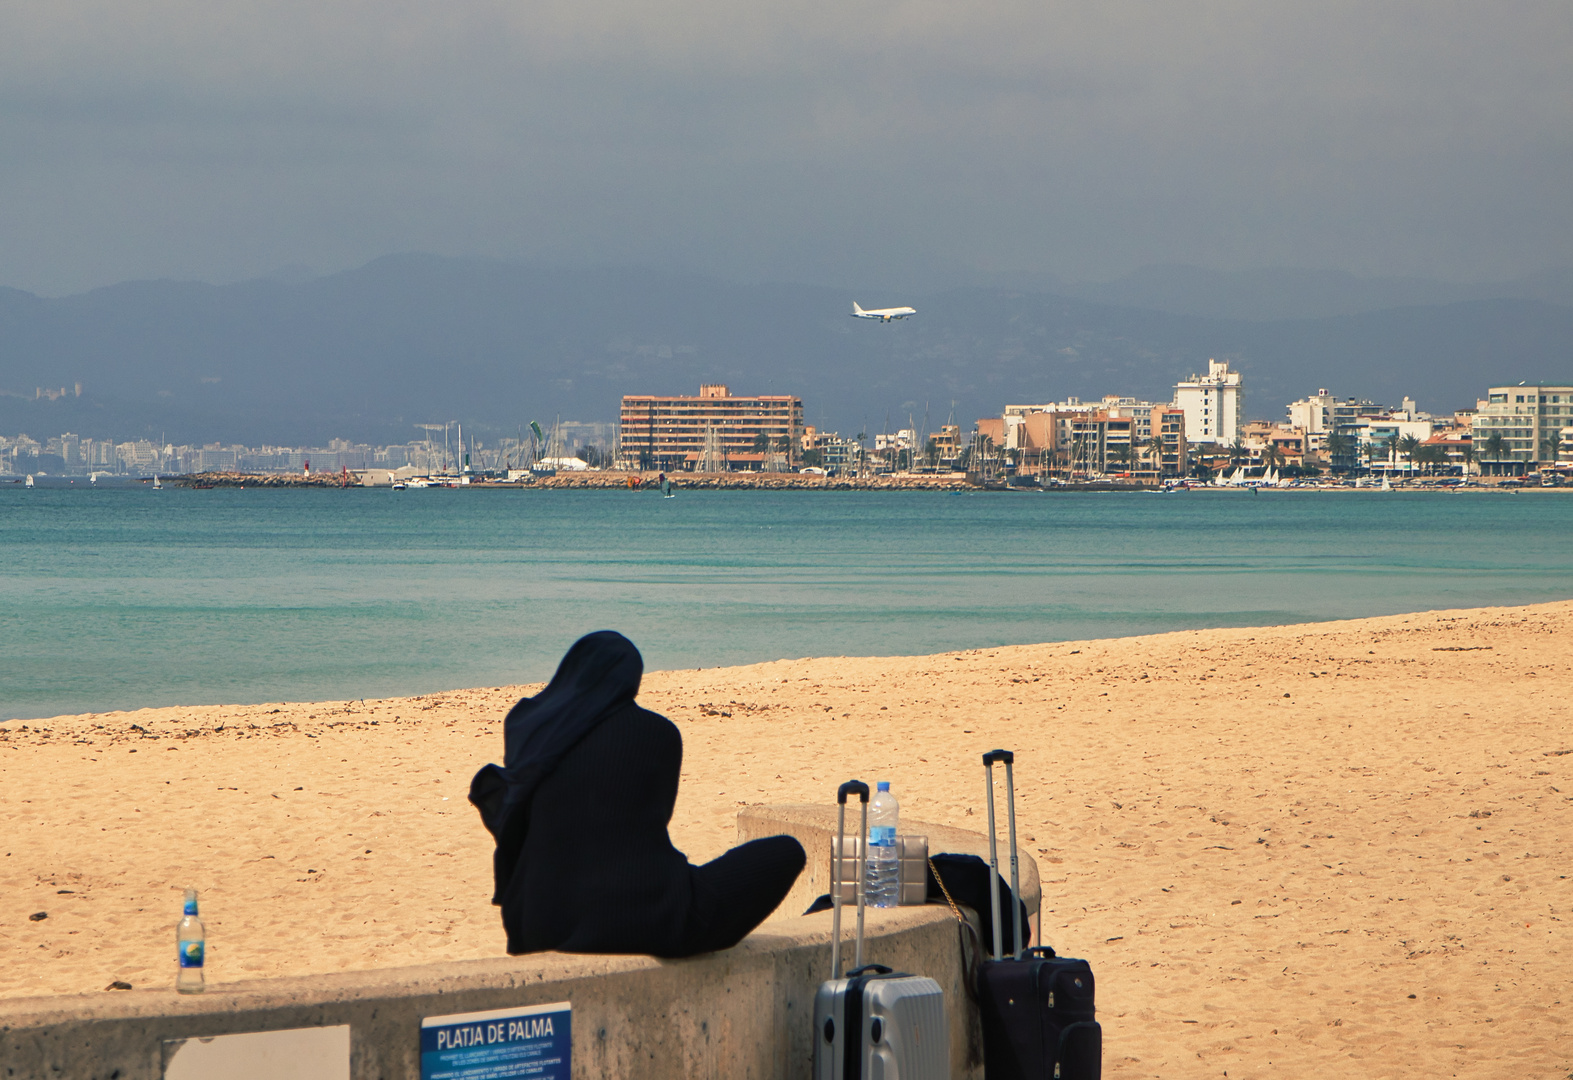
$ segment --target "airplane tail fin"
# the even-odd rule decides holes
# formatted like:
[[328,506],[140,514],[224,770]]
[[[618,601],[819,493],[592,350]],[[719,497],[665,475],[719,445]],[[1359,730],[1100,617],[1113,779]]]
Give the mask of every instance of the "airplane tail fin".
[[864,311],[855,300],[853,303],[853,311],[854,315],[859,315],[864,314]]

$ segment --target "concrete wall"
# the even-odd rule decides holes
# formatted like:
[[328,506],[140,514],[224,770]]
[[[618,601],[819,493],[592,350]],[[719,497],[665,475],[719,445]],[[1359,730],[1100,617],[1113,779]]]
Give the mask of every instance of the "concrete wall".
[[[0,1075],[10,1078],[160,1080],[165,1041],[233,1033],[348,1024],[351,1029],[349,1075],[356,1080],[418,1080],[419,1028],[423,1017],[568,1001],[573,1007],[573,1075],[577,1078],[808,1078],[811,1074],[813,996],[829,972],[829,912],[768,922],[735,949],[682,961],[626,956],[580,956],[550,953],[523,957],[220,985],[199,996],[177,995],[172,988],[0,1001]],[[932,906],[869,912],[865,960],[936,978],[945,990],[951,1019],[952,1076],[981,1076],[976,1010],[967,1004],[959,926],[945,907]]]
[[[828,830],[814,824],[816,807],[753,808],[739,815],[740,837],[791,832],[814,854],[798,888],[777,914],[734,949],[676,962],[636,956],[587,956],[547,953],[521,957],[216,985],[200,996],[177,995],[172,988],[0,1001],[0,1078],[161,1080],[168,1041],[294,1028],[350,1026],[349,1073],[354,1080],[419,1080],[419,1024],[428,1017],[569,1001],[573,1008],[573,1077],[807,1080],[811,1076],[813,998],[818,985],[830,975],[830,913],[796,916],[821,891],[817,875],[828,875]],[[966,931],[943,905],[868,912],[865,960],[936,979],[944,990],[951,1023],[952,1077],[981,1077],[981,1044],[969,972],[977,960],[975,928]],[[939,850],[970,850],[961,844],[984,842],[979,835],[925,825]],[[1036,911],[1038,875],[1030,859],[1023,859],[1024,893]],[[851,911],[842,922],[847,964],[851,965]]]

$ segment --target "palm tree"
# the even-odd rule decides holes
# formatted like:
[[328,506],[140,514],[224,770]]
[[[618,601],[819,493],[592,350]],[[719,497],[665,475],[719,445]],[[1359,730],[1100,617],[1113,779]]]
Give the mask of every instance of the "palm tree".
[[1447,454],[1445,448],[1439,444],[1427,442],[1419,445],[1412,455],[1412,460],[1416,463],[1422,465],[1426,472],[1431,472],[1437,466],[1445,466],[1447,462]]
[[1166,448],[1162,435],[1154,434],[1148,441],[1146,449],[1153,466],[1154,474],[1161,476],[1163,469],[1163,456]]
[[1559,432],[1552,431],[1545,435],[1540,441],[1541,455],[1541,460],[1556,465],[1564,445]]
[[1335,462],[1339,459],[1346,459],[1355,453],[1355,439],[1348,435],[1335,433],[1328,436],[1326,443],[1326,449],[1331,462]]
[[1135,456],[1134,448],[1128,443],[1122,443],[1113,447],[1110,452],[1111,457],[1128,472]]
[[1482,450],[1484,459],[1497,462],[1500,474],[1501,461],[1507,454],[1507,443],[1500,431],[1494,431],[1483,441]]
[[1463,474],[1467,477],[1470,465],[1474,462],[1475,456],[1472,440],[1462,444],[1460,454],[1463,464]]
[[1278,445],[1269,443],[1262,453],[1264,464],[1269,471],[1282,465],[1286,459],[1284,452]]
[[1421,441],[1412,434],[1397,439],[1396,444],[1397,453],[1402,455],[1409,459],[1412,465],[1414,462],[1414,455],[1421,445]]

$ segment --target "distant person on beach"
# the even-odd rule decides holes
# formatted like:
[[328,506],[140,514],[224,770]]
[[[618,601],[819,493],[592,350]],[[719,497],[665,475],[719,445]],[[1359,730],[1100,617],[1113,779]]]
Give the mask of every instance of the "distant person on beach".
[[806,855],[798,841],[785,835],[754,840],[696,868],[672,845],[667,830],[678,791],[682,754],[681,733],[668,719],[634,704],[643,671],[637,647],[617,632],[598,631],[582,638],[568,650],[550,684],[538,695],[520,700],[505,718],[505,761],[483,767],[472,781],[470,797],[495,840],[493,903],[500,906],[510,955],[548,950],[683,957],[734,946],[779,905],[805,865]]

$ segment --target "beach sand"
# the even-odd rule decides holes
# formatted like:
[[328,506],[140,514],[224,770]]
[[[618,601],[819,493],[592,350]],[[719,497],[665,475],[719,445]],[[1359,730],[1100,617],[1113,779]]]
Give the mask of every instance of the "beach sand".
[[[647,675],[640,702],[676,720],[685,738],[684,774],[672,834],[695,861],[715,856],[733,841],[736,809],[749,803],[832,802],[835,784],[850,776],[891,780],[908,817],[983,830],[981,752],[998,745],[1016,750],[1019,823],[1043,875],[1047,942],[1095,966],[1108,1076],[1563,1077],[1573,1072],[1571,906],[1573,882],[1573,602],[1529,607],[1428,613],[1316,625],[1205,631],[906,658],[825,658]],[[0,996],[19,996],[169,985],[181,888],[198,886],[209,933],[209,983],[501,955],[504,941],[490,898],[490,842],[464,795],[477,767],[501,756],[501,718],[524,686],[392,700],[146,710],[0,725]]]

